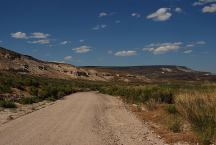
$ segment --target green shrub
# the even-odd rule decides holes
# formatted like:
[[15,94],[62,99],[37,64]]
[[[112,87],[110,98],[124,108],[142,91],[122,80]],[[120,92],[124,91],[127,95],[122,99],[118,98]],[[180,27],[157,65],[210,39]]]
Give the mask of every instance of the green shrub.
[[12,101],[8,100],[0,100],[0,107],[7,108],[16,108],[16,104]]
[[22,80],[20,80],[15,84],[16,85],[14,86],[20,90],[24,91],[25,89],[25,85]]
[[57,97],[60,98],[64,97],[67,93],[67,92],[60,91],[57,93]]
[[46,88],[42,88],[40,89],[39,89],[38,93],[38,97],[42,99],[42,100],[48,98],[49,97],[49,93],[47,89]]
[[147,103],[146,101],[146,106],[148,110],[152,111],[156,109],[158,105],[158,101],[157,103],[154,99],[150,99]]
[[0,93],[10,93],[11,91],[11,90],[10,86],[6,84],[4,85],[5,84],[0,84]]
[[42,101],[37,97],[23,97],[25,98],[21,98],[20,103],[23,104],[31,104],[36,103],[40,101]]
[[46,100],[51,101],[56,101],[56,100],[53,96],[49,96],[51,97],[46,98]]
[[169,129],[175,133],[177,133],[181,132],[182,124],[180,120],[175,120],[174,122],[170,123],[169,128]]
[[30,92],[30,95],[34,96],[38,96],[38,88],[34,87],[30,87],[29,94]]
[[171,104],[174,103],[174,95],[172,91],[167,89],[157,88],[153,89],[155,90],[151,90],[153,91],[152,95],[152,99],[153,98],[158,101],[158,102]]
[[174,103],[174,93],[172,90],[168,89],[161,88],[157,86],[151,87],[147,87],[141,88],[133,86],[119,86],[115,85],[117,86],[109,86],[106,88],[100,89],[101,92],[104,93],[116,96],[121,96],[126,103],[135,103],[135,104],[139,103],[143,103],[147,102],[151,99],[153,99],[158,102],[161,103],[166,103],[170,104]]
[[166,111],[171,114],[176,114],[177,112],[175,105],[176,104],[168,104],[165,108]]

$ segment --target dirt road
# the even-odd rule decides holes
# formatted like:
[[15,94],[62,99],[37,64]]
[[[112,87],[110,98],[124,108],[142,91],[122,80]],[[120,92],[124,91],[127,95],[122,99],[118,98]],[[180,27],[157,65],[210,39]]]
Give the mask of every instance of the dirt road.
[[7,123],[0,126],[0,145],[149,145],[153,144],[164,145],[163,141],[150,131],[146,125],[141,122],[131,113],[125,109],[123,103],[115,97],[100,94],[93,92],[87,92],[83,93],[78,93],[68,96],[52,105]]

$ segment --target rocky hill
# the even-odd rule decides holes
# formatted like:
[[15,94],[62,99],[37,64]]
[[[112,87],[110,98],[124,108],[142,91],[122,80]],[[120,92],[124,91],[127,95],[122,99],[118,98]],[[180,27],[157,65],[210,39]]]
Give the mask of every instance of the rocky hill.
[[53,78],[70,79],[84,79],[88,80],[109,81],[114,81],[137,82],[145,82],[168,81],[173,81],[177,80],[188,81],[216,81],[216,76],[208,72],[195,71],[186,67],[182,66],[159,65],[151,66],[140,66],[118,67],[92,66],[78,67],[68,64],[49,62],[39,60],[30,56],[20,54],[16,52],[0,47],[0,71],[8,72],[12,72],[22,74],[28,74],[37,76],[41,76]]
[[54,78],[72,79],[77,78],[83,79],[98,80],[104,80],[104,78],[95,75],[94,73],[86,71],[85,69],[79,68],[69,64],[58,63],[42,61],[34,58],[30,56],[20,54],[1,47],[0,48],[0,70],[3,71],[8,71],[23,74],[28,74],[32,75],[49,77]]
[[110,66],[104,67],[106,66],[86,66],[82,68],[89,69],[93,69],[99,72],[105,72],[109,75],[113,75],[117,77],[116,79],[126,80],[131,81],[139,81],[141,80],[147,82],[167,81],[216,81],[216,76],[209,72],[205,72],[197,71],[191,69],[184,66],[166,65],[155,65],[151,66],[128,66],[122,67]]

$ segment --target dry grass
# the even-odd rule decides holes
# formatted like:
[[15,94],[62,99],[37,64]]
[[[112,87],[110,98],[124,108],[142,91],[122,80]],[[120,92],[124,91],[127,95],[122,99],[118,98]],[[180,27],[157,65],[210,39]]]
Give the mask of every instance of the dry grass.
[[191,124],[193,129],[197,134],[200,141],[203,145],[208,145],[214,142],[215,141],[216,133],[216,91],[195,91],[191,92],[187,92],[181,93],[176,96],[176,102],[178,110],[184,118],[186,118]]
[[171,114],[166,111],[167,104],[157,104],[157,108],[150,110],[149,111],[148,106],[145,105],[145,111],[138,111],[136,107],[131,107],[131,110],[140,118],[146,122],[148,122],[152,129],[164,139],[165,139],[166,143],[173,144],[173,143],[182,142],[187,142],[192,145],[196,145],[197,143],[197,139],[195,135],[192,131],[189,123],[183,119],[180,115],[181,114]]

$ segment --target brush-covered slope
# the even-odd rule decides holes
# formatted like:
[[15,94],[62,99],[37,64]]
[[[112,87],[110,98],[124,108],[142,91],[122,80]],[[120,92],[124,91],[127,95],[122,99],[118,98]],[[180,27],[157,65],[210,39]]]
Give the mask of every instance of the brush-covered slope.
[[29,74],[33,75],[49,77],[56,78],[70,79],[71,78],[79,78],[97,80],[103,80],[103,78],[98,77],[81,68],[79,68],[69,64],[58,63],[42,61],[34,58],[30,56],[20,54],[10,50],[0,47],[0,70],[3,71],[7,71],[19,73],[24,74]]

